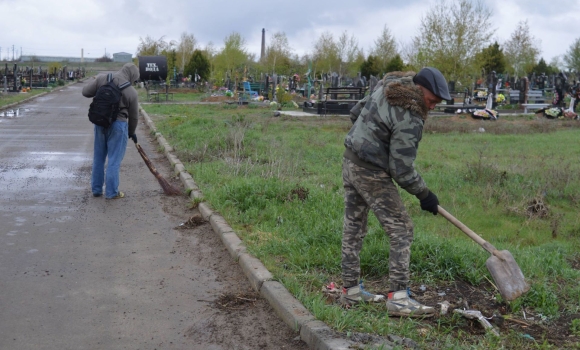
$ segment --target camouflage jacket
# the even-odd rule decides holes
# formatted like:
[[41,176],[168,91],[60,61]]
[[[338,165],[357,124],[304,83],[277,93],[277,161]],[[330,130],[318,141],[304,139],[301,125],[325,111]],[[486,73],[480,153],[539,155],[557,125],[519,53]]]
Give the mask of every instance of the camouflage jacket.
[[414,164],[418,148],[418,144],[422,137],[423,126],[428,114],[428,108],[424,103],[422,91],[412,83],[413,72],[394,72],[387,75],[371,95],[360,101],[350,112],[353,125],[346,137],[344,143],[346,147],[345,156],[362,166],[373,169],[383,169],[387,171],[397,184],[411,194],[420,195],[427,193],[427,186],[415,169]]

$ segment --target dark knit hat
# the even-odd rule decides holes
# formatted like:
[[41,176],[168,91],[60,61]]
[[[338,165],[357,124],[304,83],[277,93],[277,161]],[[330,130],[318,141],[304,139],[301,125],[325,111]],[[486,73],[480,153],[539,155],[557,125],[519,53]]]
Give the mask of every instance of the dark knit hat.
[[413,82],[426,88],[436,96],[444,100],[451,100],[446,80],[443,75],[438,69],[431,67],[425,67],[418,73],[413,77]]

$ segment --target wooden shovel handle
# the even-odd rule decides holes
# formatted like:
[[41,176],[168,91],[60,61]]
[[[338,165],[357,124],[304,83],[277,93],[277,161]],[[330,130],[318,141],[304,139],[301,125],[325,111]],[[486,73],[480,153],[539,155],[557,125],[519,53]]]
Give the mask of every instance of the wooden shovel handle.
[[486,241],[453,216],[440,206],[438,206],[438,213],[444,217],[450,222],[462,231],[480,245],[486,250],[490,253],[493,254],[499,253],[493,245]]

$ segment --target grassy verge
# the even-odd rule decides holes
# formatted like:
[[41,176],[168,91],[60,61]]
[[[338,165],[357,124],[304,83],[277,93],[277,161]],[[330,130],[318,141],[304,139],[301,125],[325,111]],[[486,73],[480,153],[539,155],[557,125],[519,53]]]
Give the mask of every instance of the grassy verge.
[[39,89],[33,89],[28,92],[24,93],[14,93],[0,94],[0,108],[10,104],[20,102],[26,99],[40,94],[52,90],[49,88],[41,88]]
[[[452,300],[461,308],[465,303],[484,312],[502,314],[507,321],[502,325],[500,338],[482,332],[478,324],[452,313],[432,320],[389,319],[383,306],[362,306],[346,311],[320,290],[330,281],[340,282],[340,251],[343,214],[343,194],[341,168],[344,137],[351,125],[346,117],[273,117],[272,111],[254,106],[219,105],[215,106],[171,105],[156,104],[144,106],[202,190],[207,201],[228,220],[253,254],[319,319],[342,332],[392,333],[411,338],[428,348],[557,348],[578,345],[579,337],[575,335],[573,317],[580,312],[580,254],[580,176],[580,144],[578,140],[580,125],[577,121],[558,121],[525,117],[509,117],[496,122],[476,121],[468,117],[435,118],[427,122],[416,165],[431,189],[438,194],[442,205],[468,226],[497,247],[511,251],[532,286],[530,292],[514,302],[505,303],[493,287],[485,262],[489,254],[441,217],[421,211],[416,199],[403,191],[401,195],[416,226],[411,260],[412,290],[420,300],[435,306],[458,290],[461,295]],[[361,255],[362,271],[368,290],[385,292],[387,283],[389,242],[376,219],[371,214],[368,233]]]

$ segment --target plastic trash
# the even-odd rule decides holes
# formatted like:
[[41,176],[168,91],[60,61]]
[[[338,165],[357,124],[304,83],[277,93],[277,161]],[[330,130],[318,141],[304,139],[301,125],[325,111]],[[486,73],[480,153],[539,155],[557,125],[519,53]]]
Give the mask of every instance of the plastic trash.
[[479,321],[485,329],[490,331],[492,332],[497,336],[499,336],[499,333],[482,314],[480,311],[474,310],[467,310],[455,309],[454,312],[460,314],[469,319],[474,319]]

